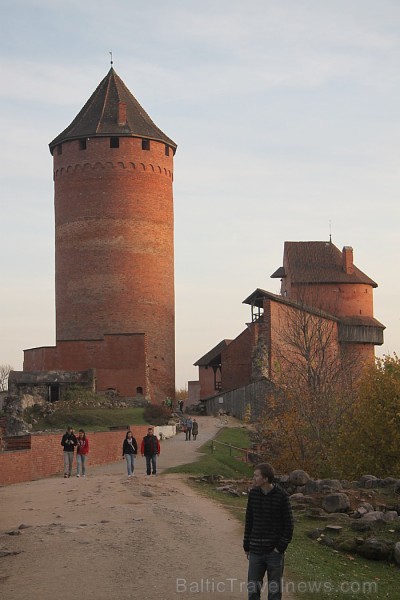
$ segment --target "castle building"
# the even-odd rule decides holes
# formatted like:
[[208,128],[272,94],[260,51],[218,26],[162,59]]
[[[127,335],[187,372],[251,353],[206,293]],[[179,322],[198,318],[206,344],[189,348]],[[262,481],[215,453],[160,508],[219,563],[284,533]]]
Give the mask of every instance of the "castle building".
[[56,346],[24,350],[24,371],[82,371],[94,369],[97,391],[113,389],[125,396],[141,394],[157,403],[175,395],[174,225],[173,210],[173,159],[177,145],[157,127],[112,67],[71,124],[49,144],[53,160],[55,223],[55,268]]
[[360,373],[363,367],[374,363],[375,345],[383,345],[383,325],[373,317],[373,290],[378,285],[353,263],[353,248],[346,246],[341,251],[331,242],[312,241],[308,242],[285,242],[282,265],[270,276],[281,280],[280,295],[258,288],[242,302],[251,306],[251,320],[243,331],[233,340],[223,340],[194,363],[199,369],[199,382],[189,382],[189,397],[192,392],[192,401],[201,400],[240,388],[260,379],[265,379],[273,382],[285,361],[281,359],[290,352],[288,341],[288,328],[292,327],[292,337],[299,333],[293,330],[294,324],[303,329],[308,319],[318,323],[320,337],[329,335],[330,351],[353,369],[355,373]]

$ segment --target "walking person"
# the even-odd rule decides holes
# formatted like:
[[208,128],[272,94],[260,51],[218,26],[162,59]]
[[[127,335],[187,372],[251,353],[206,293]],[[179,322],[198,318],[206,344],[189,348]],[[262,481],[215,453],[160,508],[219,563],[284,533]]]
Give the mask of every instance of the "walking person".
[[259,600],[265,574],[267,572],[268,584],[268,600],[282,600],[282,580],[284,565],[284,554],[293,534],[293,518],[288,494],[274,482],[275,473],[273,467],[267,463],[261,463],[255,467],[253,477],[253,487],[249,493],[246,512],[243,547],[249,561],[248,572],[248,600]]
[[128,478],[134,477],[134,464],[135,458],[137,454],[138,449],[136,440],[133,436],[132,432],[129,430],[126,434],[125,439],[123,443],[122,454],[126,459]]
[[77,477],[81,476],[85,478],[86,476],[86,461],[89,450],[89,441],[83,429],[80,429],[78,433],[77,444],[77,455],[76,459],[77,463]]
[[160,453],[160,446],[158,438],[154,435],[154,431],[152,427],[148,427],[147,435],[143,438],[141,445],[141,455],[146,458],[146,473],[149,477],[151,474],[156,475],[156,461],[157,457]]
[[62,437],[61,442],[62,447],[63,445],[64,469],[64,478],[71,477],[72,471],[73,462],[74,454],[74,450],[77,445],[77,439],[71,426],[69,426],[66,431]]
[[185,424],[186,430],[186,441],[190,441],[192,432],[193,422],[190,416],[186,420]]
[[195,440],[197,439],[198,431],[198,423],[196,419],[194,417],[192,427],[192,432],[193,440]]

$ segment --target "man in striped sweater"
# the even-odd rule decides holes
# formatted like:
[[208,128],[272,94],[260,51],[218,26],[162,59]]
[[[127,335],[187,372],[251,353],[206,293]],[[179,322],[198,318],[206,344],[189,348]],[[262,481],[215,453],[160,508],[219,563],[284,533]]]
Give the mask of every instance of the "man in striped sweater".
[[268,600],[282,600],[282,577],[284,565],[284,554],[293,534],[293,518],[288,494],[274,482],[275,473],[273,467],[267,463],[261,463],[254,468],[253,487],[249,493],[247,506],[243,547],[249,561],[248,578],[248,600],[259,600],[261,595],[265,573],[267,573],[268,583]]

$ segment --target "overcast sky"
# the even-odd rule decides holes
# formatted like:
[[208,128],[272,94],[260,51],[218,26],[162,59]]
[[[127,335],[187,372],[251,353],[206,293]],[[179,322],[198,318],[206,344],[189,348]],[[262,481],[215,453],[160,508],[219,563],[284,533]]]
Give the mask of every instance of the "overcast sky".
[[147,2],[137,0],[2,0],[0,19],[1,76],[0,95],[0,122],[1,226],[0,362],[22,369],[23,349],[55,344],[54,273],[54,232],[52,159],[47,144],[69,124],[109,70],[112,49],[115,70],[155,122],[178,145],[174,169],[177,387],[198,376],[193,363],[224,338],[236,338],[250,319],[250,307],[241,302],[258,287],[279,293],[279,281],[269,277],[282,263],[284,241],[328,240],[330,232],[337,247],[353,246],[355,264],[380,285],[374,292],[375,317],[386,325],[385,342],[377,354],[400,352],[399,209],[400,175],[400,4],[399,0],[154,0]]

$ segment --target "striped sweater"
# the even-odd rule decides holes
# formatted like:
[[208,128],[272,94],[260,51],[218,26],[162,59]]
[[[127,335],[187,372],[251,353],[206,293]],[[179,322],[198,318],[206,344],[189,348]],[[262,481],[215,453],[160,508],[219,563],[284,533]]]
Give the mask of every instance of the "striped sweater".
[[285,552],[288,545],[292,538],[293,532],[293,518],[288,494],[275,483],[270,492],[266,494],[259,488],[253,488],[249,493],[248,502],[246,511],[245,528],[243,545],[244,551],[259,554],[270,552],[276,548],[281,553]]

